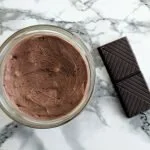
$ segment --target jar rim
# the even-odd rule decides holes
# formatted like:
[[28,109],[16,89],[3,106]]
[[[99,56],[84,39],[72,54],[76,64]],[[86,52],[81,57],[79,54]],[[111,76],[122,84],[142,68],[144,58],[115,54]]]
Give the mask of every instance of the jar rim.
[[[94,89],[95,77],[95,69],[93,60],[88,48],[87,47],[81,39],[72,33],[64,29],[57,26],[49,25],[33,25],[35,26],[30,26],[22,29],[16,32],[12,35],[4,42],[0,48],[0,78],[2,79],[0,82],[0,106],[3,111],[12,119],[20,123],[33,128],[50,128],[62,125],[75,117],[82,111],[87,104],[91,98]],[[34,35],[38,35],[36,34],[41,34],[54,35],[67,41],[68,42],[77,49],[82,57],[86,63],[88,71],[89,83],[87,90],[84,95],[82,100],[81,101],[72,111],[61,117],[55,118],[57,119],[43,120],[39,120],[27,117],[22,114],[11,106],[6,97],[6,95],[4,91],[3,82],[3,69],[4,59],[8,53],[12,48],[8,48],[11,46],[17,43],[19,43],[19,40],[21,40],[28,36]]]

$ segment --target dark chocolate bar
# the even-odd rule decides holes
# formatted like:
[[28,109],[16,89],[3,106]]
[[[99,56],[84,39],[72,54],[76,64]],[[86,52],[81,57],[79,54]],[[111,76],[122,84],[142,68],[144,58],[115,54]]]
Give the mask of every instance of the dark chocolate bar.
[[98,48],[100,54],[102,58],[108,72],[113,83],[117,93],[120,99],[124,109],[128,117],[131,117],[136,115],[149,109],[150,107],[150,93],[148,89],[145,81],[140,70],[135,57],[127,40],[127,38],[122,38],[118,40]]

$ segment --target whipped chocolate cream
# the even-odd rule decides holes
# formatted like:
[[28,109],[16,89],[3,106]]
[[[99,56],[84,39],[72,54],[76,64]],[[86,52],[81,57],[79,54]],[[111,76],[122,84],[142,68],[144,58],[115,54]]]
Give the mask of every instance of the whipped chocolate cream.
[[14,47],[9,54],[5,62],[4,71],[4,88],[7,95],[10,101],[12,101],[16,108],[28,115],[28,116],[40,119],[53,119],[65,115],[75,108],[81,101],[84,95],[87,84],[88,77],[87,76],[87,69],[84,61],[80,54],[72,45],[65,41],[57,37],[51,36],[41,35],[39,36],[33,36],[29,38],[23,40]]

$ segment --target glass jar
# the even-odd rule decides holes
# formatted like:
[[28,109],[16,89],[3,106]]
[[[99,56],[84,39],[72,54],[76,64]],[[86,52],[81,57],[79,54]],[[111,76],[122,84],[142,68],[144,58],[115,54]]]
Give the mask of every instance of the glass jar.
[[[12,35],[4,42],[0,48],[0,106],[3,111],[12,119],[24,125],[35,128],[49,128],[58,126],[63,124],[67,122],[72,119],[80,113],[86,105],[90,99],[93,92],[95,79],[95,70],[94,65],[91,54],[90,53],[88,49],[85,45],[82,41],[80,41],[82,40],[72,33],[66,30],[56,26],[46,25],[34,25],[36,26],[31,26],[20,30]],[[18,110],[14,107],[12,103],[6,95],[5,90],[3,86],[3,80],[4,70],[5,58],[15,45],[25,38],[32,36],[36,36],[34,35],[50,35],[59,37],[71,44],[71,45],[77,49],[85,62],[86,66],[87,66],[88,78],[87,88],[85,89],[85,93],[80,103],[69,113],[65,115],[55,119],[45,120],[43,120],[31,118],[26,115],[22,112]]]

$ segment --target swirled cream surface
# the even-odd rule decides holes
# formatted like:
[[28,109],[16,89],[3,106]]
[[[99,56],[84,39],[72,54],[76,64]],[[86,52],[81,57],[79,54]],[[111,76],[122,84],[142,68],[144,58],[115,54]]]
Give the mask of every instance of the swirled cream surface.
[[85,63],[79,52],[73,46],[67,42],[57,37],[53,36],[43,35],[33,36],[23,40],[14,47],[10,52],[5,62],[4,69],[4,76],[3,81],[5,92],[9,98],[10,101],[15,105],[17,109],[29,116],[39,119],[53,119],[65,115],[73,110],[81,101],[84,95],[87,84],[88,77],[87,72],[87,68]]

